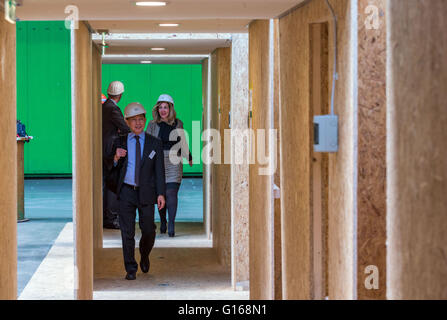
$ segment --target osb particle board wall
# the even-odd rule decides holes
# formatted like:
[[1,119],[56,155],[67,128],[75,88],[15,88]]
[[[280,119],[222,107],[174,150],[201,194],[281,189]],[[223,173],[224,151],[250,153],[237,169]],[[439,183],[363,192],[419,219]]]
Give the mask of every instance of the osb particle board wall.
[[[279,73],[280,69],[279,60],[279,20],[275,18],[274,23],[274,80],[273,104],[274,106],[273,117],[274,129],[277,129],[276,152],[277,161],[276,170],[274,174],[274,184],[278,187],[280,187],[280,112],[280,101],[279,92],[280,84]],[[282,300],[282,278],[281,274],[282,264],[281,239],[281,198],[277,199],[274,199],[274,271],[274,280],[275,284],[274,297],[275,300]]]
[[[322,299],[328,295],[327,261],[328,253],[328,175],[328,154],[312,152],[311,178],[310,203],[311,220],[312,254],[312,268],[313,272],[312,283],[312,299]],[[312,122],[314,115],[328,114],[330,109],[329,84],[330,77],[329,72],[329,43],[328,22],[318,23],[309,25],[309,31],[310,41],[309,45],[310,51],[309,56],[310,60],[309,64],[310,108],[309,113],[310,117],[309,121]],[[313,151],[314,131],[310,126],[311,132],[310,147]]]
[[94,258],[94,268],[97,267],[98,258],[96,252],[103,247],[102,243],[103,239],[103,212],[102,189],[103,173],[102,164],[103,164],[102,157],[102,106],[101,102],[98,98],[101,94],[101,81],[102,61],[101,50],[97,45],[93,44],[92,47],[92,111],[93,137],[93,152],[94,156],[93,163],[93,203],[94,207],[93,216]]
[[82,22],[74,32],[74,60],[75,66],[74,83],[73,118],[74,116],[73,137],[74,160],[73,177],[75,244],[75,262],[77,273],[75,286],[77,299],[92,299],[93,293],[93,192],[93,177],[92,166],[93,162],[92,121],[92,44],[91,35],[86,24]]
[[[209,239],[210,235],[210,208],[211,202],[210,179],[210,166],[206,164],[203,164],[203,219],[205,231]],[[210,129],[209,126],[211,115],[212,114],[208,114],[208,87],[209,83],[208,79],[209,75],[209,59],[207,58],[202,61],[202,104],[203,108],[202,115],[203,131]],[[202,144],[205,145],[205,143]]]
[[[386,31],[385,0],[360,0],[358,4],[359,17],[358,22],[358,140],[358,177],[357,212],[358,218],[357,249],[357,299],[386,299],[386,167],[386,45]],[[379,288],[373,289],[365,287],[365,280],[371,272],[365,273],[367,266],[374,266],[378,268],[379,274]],[[378,29],[374,27],[369,6],[373,6],[378,9]]]
[[[313,0],[280,19],[281,117],[280,121],[282,149],[281,172],[283,251],[283,299],[308,299],[312,297],[311,264],[311,232],[310,227],[311,173],[311,150],[310,137],[311,127],[309,101],[309,24],[328,21],[329,25],[329,56],[333,56],[333,20],[324,0]],[[329,223],[328,276],[329,298],[334,299],[353,299],[354,287],[354,263],[353,259],[354,231],[353,201],[354,131],[354,108],[351,52],[350,48],[351,26],[350,12],[351,8],[349,0],[331,1],[338,18],[338,65],[339,77],[336,90],[335,112],[340,117],[339,144],[339,153],[329,156]]]
[[447,299],[447,199],[446,195],[447,185],[447,114],[446,110],[447,90],[447,39],[444,35],[447,28],[447,1],[441,0],[393,0],[387,2],[387,20],[389,36],[388,53],[389,78],[387,80],[389,102],[387,115],[389,119],[388,146],[388,216],[387,221],[388,231],[388,291],[387,295],[389,299]]
[[212,200],[213,242],[216,249],[220,263],[225,266],[230,267],[231,261],[231,170],[230,164],[224,164],[225,155],[224,148],[224,130],[229,128],[229,117],[231,94],[230,90],[231,86],[230,80],[231,74],[231,48],[219,48],[213,53],[212,90],[212,127],[216,129],[220,132],[221,140],[221,164],[213,164],[212,169]]
[[[272,254],[272,244],[271,237],[273,233],[271,222],[271,210],[273,205],[271,199],[271,177],[259,174],[261,166],[256,158],[255,164],[251,164],[249,170],[249,209],[250,251],[250,299],[273,299],[273,284],[272,273],[274,266],[274,258]],[[251,23],[249,27],[249,87],[251,98],[252,119],[250,128],[254,130],[256,136],[256,129],[270,129],[269,107],[269,30],[269,20],[259,20]],[[256,150],[257,141],[251,142],[251,148]]]
[[[248,151],[249,146],[248,142],[244,143],[234,139],[231,148],[233,162],[231,166],[231,186],[232,192],[231,196],[232,214],[231,220],[232,230],[232,282],[233,288],[236,288],[238,283],[244,282],[249,280],[249,236],[248,230],[249,226],[249,166],[248,162],[240,163],[234,161],[237,156],[246,155]],[[249,94],[248,85],[248,34],[243,35],[233,35],[231,49],[231,130],[247,130],[248,126],[247,117],[249,104],[248,98]]]
[[0,144],[1,150],[6,150],[9,152],[2,152],[0,159],[0,171],[3,177],[8,177],[8,179],[1,179],[0,184],[0,241],[2,248],[0,252],[0,299],[17,299],[17,177],[13,173],[17,172],[17,153],[16,130],[16,36],[15,25],[9,23],[4,20],[4,11],[0,7],[0,94],[2,98],[0,101]]

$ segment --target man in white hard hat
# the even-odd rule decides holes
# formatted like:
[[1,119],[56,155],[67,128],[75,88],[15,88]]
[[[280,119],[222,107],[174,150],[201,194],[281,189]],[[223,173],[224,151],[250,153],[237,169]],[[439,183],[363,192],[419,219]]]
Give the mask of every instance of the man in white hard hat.
[[135,227],[136,209],[138,209],[139,217],[139,224],[142,234],[139,244],[140,257],[140,267],[142,272],[147,273],[150,267],[149,255],[155,242],[156,226],[154,220],[154,205],[157,204],[159,210],[165,206],[165,179],[164,156],[161,140],[145,132],[146,112],[143,106],[139,103],[131,103],[124,110],[125,119],[131,130],[129,134],[118,138],[115,142],[115,150],[113,162],[112,177],[116,176],[116,185],[115,190],[118,201],[118,211],[122,240],[124,262],[127,280],[135,280],[138,267],[135,257]]
[[[107,92],[108,98],[104,103],[102,107],[102,123],[103,153],[104,162],[106,159],[106,154],[111,154],[110,149],[112,146],[114,139],[118,137],[121,134],[126,134],[130,132],[129,128],[118,105],[124,91],[124,86],[122,82],[118,81],[114,81],[109,84]],[[117,202],[115,194],[113,193],[104,186],[103,189],[103,227],[111,229],[119,229],[119,219],[117,213]],[[107,173],[104,169],[103,174],[105,178]]]

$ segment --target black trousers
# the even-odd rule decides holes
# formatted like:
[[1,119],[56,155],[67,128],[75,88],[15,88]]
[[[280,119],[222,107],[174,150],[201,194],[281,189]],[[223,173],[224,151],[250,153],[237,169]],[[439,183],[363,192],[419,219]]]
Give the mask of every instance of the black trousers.
[[139,218],[139,224],[142,234],[139,244],[139,248],[141,257],[148,257],[154,245],[156,232],[156,226],[154,222],[154,205],[141,206],[139,200],[139,192],[125,184],[124,184],[120,193],[120,198],[118,202],[118,210],[122,241],[123,253],[125,269],[128,272],[136,272],[138,269],[138,265],[135,259],[135,227],[136,211],[138,208]]
[[103,226],[107,226],[111,225],[116,221],[118,221],[117,210],[118,212],[118,204],[116,195],[106,187],[105,181],[105,177],[103,180]]
[[[160,219],[161,223],[160,230],[162,231],[166,231],[166,228],[168,229],[168,233],[175,233],[175,221],[178,205],[178,192],[180,187],[180,183],[166,183],[166,204],[164,208],[159,211]],[[166,212],[168,212],[168,221],[166,217]],[[168,226],[167,228],[166,226],[168,222]]]

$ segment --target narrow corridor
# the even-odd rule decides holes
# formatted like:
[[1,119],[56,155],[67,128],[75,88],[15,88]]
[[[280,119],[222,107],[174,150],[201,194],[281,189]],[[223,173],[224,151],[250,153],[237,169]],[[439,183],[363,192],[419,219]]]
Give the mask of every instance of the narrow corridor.
[[[447,109],[447,37],[442,37],[447,27],[447,0],[176,0],[164,1],[82,0],[9,0],[0,2],[0,125],[0,209],[0,299],[220,299],[263,300],[354,300],[447,299],[447,214]],[[114,103],[115,115],[134,105],[139,114],[126,115],[157,152],[135,142],[134,162],[117,162],[121,175],[145,152],[151,160],[155,156],[157,170],[147,169],[141,189],[138,164],[130,173],[127,198],[139,199],[145,219],[153,219],[146,202],[153,198],[163,203],[163,163],[159,142],[144,134],[142,123],[162,121],[172,126],[164,131],[165,152],[174,147],[166,138],[173,127],[183,127],[181,142],[187,142],[191,155],[175,167],[175,178],[184,178],[179,200],[178,231],[173,239],[157,233],[149,274],[138,273],[136,282],[125,281],[119,231],[103,227],[103,191],[107,144],[103,142],[105,92]],[[45,180],[25,181],[29,222],[23,222],[24,178],[61,178],[71,178],[53,188]],[[128,260],[127,279],[135,280],[132,241],[128,236],[126,249]],[[153,244],[152,224],[145,224],[146,249]],[[120,90],[108,90],[107,85],[120,82]],[[121,228],[132,235],[133,221]],[[124,159],[127,151],[114,145]],[[173,200],[177,185],[170,185]],[[144,188],[149,194],[135,196]]]

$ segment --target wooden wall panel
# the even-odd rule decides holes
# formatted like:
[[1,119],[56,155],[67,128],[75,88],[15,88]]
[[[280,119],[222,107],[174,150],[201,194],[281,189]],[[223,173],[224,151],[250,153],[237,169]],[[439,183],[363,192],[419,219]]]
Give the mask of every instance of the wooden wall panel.
[[[213,55],[215,57],[216,79],[216,86],[214,90],[215,97],[213,97],[213,127],[219,131],[221,139],[221,164],[214,164],[212,177],[213,195],[213,208],[212,212],[213,220],[213,240],[214,246],[217,250],[219,260],[222,265],[230,267],[231,263],[231,168],[230,164],[224,164],[225,153],[224,146],[224,133],[225,129],[229,129],[229,115],[231,100],[231,48],[218,48]],[[228,150],[228,156],[230,156],[230,150]]]
[[[210,57],[211,61],[211,86],[210,95],[211,93],[210,102],[211,103],[210,110],[210,129],[218,130],[218,83],[217,56],[217,51],[214,51]],[[210,189],[211,209],[210,213],[211,225],[211,229],[213,240],[213,245],[216,249],[216,243],[214,243],[214,227],[219,218],[219,216],[215,217],[216,212],[218,212],[219,208],[218,183],[218,177],[217,173],[218,164],[212,163],[210,165]],[[213,156],[216,152],[213,148],[213,150],[209,156]]]
[[[243,135],[237,134],[231,142],[231,157],[232,161],[231,168],[231,239],[232,245],[231,249],[232,259],[232,284],[235,289],[238,283],[249,281],[249,234],[247,231],[249,227],[249,167],[248,160],[242,163],[236,162],[236,157],[247,154],[249,146],[249,141],[245,140]],[[248,130],[248,123],[247,119],[248,111],[248,35],[244,35],[233,35],[232,39],[231,68],[231,130]],[[244,141],[238,139],[242,137]]]
[[[256,162],[250,165],[249,172],[249,217],[250,247],[249,251],[250,261],[250,299],[274,299],[274,260],[272,244],[273,228],[271,214],[273,204],[270,196],[272,192],[272,180],[270,176],[259,174],[260,165],[256,156]],[[250,128],[254,130],[256,137],[258,129],[269,129],[270,125],[269,111],[270,107],[269,56],[269,41],[270,25],[269,20],[258,20],[251,23],[249,27],[249,82],[252,116]],[[257,137],[251,143],[252,152],[256,154]],[[269,147],[267,141],[269,135],[265,135],[266,141],[265,145]]]
[[0,120],[0,149],[3,153],[0,157],[0,171],[2,178],[0,181],[0,299],[3,300],[7,299],[12,300],[17,298],[17,178],[16,174],[17,170],[16,114],[16,32],[15,25],[6,22],[4,18],[4,11],[0,7],[0,97],[0,109],[1,113]]
[[[328,248],[328,158],[328,154],[313,152],[313,144],[314,138],[313,127],[310,127],[310,146],[312,154],[311,183],[311,202],[310,202],[312,245],[312,288],[311,295],[313,299],[323,299],[327,296],[328,288],[327,266]],[[310,47],[309,75],[310,121],[312,122],[315,115],[329,114],[329,81],[330,77],[329,72],[329,55],[328,57],[329,45],[328,38],[329,36],[327,23],[314,23],[309,26]]]
[[[329,57],[333,57],[333,18],[324,0],[313,0],[280,19],[280,48],[281,110],[280,124],[281,128],[281,191],[283,274],[283,299],[311,299],[313,290],[312,273],[311,213],[311,192],[312,188],[311,171],[311,123],[309,88],[309,24],[325,22],[329,23]],[[336,89],[335,112],[339,117],[339,153],[329,155],[329,166],[328,263],[328,283],[329,299],[349,299],[354,297],[354,202],[354,120],[353,65],[351,47],[351,1],[347,0],[331,1],[338,18],[338,60],[339,78]],[[333,69],[331,64],[329,69],[330,75]]]
[[[357,251],[357,299],[386,299],[386,49],[386,33],[385,0],[360,0],[358,9],[359,13],[358,28],[358,156],[358,187],[357,210],[358,216]],[[365,286],[365,281],[371,271],[364,273],[368,266],[378,267],[379,275],[378,289]],[[377,9],[379,26],[376,30],[368,7]]]
[[387,153],[388,167],[387,185],[388,205],[387,223],[388,245],[387,260],[388,264],[387,281],[389,299],[447,299],[447,199],[446,195],[447,185],[447,114],[446,110],[447,90],[447,37],[443,36],[447,27],[447,2],[443,0],[393,0],[387,2],[388,56],[388,68],[387,89],[389,102],[387,111],[388,123]]
[[[207,234],[207,238],[210,239],[211,235],[211,166],[208,164],[203,163],[203,214],[204,230]],[[203,129],[204,131],[210,129],[211,119],[211,110],[209,107],[209,70],[209,58],[207,58],[202,61],[202,107],[203,105],[202,119]]]
[[[280,82],[279,46],[279,19],[274,19],[274,35],[273,43],[274,47],[274,65],[273,80],[274,84],[273,91],[273,126],[277,131],[277,140],[275,141],[276,147],[276,170],[274,174],[273,182],[279,189],[280,185],[280,146],[281,142],[280,137]],[[281,235],[281,198],[275,198],[274,201],[274,266],[274,300],[282,300],[282,270]]]
[[96,268],[98,255],[96,254],[103,246],[103,212],[102,189],[103,182],[102,155],[102,106],[100,96],[101,98],[101,74],[102,66],[101,49],[93,43],[92,48],[92,108],[93,142],[93,204],[94,208],[93,215],[93,229],[94,237],[93,241],[94,251],[94,264]]
[[72,108],[73,120],[73,201],[75,237],[75,298],[80,299],[92,299],[93,295],[93,180],[93,156],[92,101],[92,38],[86,23],[79,23],[79,28],[73,31],[73,55],[74,65],[72,65],[73,97]]

